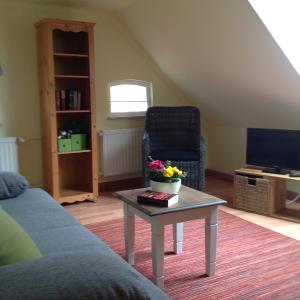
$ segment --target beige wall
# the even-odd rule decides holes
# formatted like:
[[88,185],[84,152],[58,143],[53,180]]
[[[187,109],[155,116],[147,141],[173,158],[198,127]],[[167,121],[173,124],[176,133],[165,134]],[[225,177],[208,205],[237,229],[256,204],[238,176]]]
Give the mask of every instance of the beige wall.
[[246,141],[246,128],[229,128],[212,126],[208,128],[208,151],[210,155],[208,162],[208,168],[229,174],[233,174],[234,169],[240,168],[245,165]]
[[263,127],[299,128],[299,120],[300,108],[299,104],[300,84],[299,76],[252,8],[247,0],[191,0],[187,1],[179,0],[140,0],[121,10],[120,15],[126,25],[161,68],[175,83],[195,105],[199,106],[208,121],[216,126],[245,128],[254,126]]
[[39,109],[37,60],[36,41],[34,23],[43,18],[57,18],[96,22],[95,33],[96,92],[97,110],[97,129],[138,127],[143,126],[143,118],[110,120],[106,118],[108,107],[106,99],[106,86],[108,81],[131,78],[151,81],[153,85],[154,105],[184,105],[189,104],[172,83],[167,79],[156,65],[151,60],[144,51],[117,20],[114,16],[105,11],[88,10],[76,8],[1,2],[0,7],[0,61],[4,70],[4,76],[0,77],[0,136],[11,136],[24,137],[27,141],[19,146],[20,166],[21,171],[29,180],[32,185],[38,185],[42,184],[41,171],[41,151]]
[[246,127],[258,127],[299,129],[299,120],[300,108],[299,104],[300,84],[300,77],[290,63],[250,5],[248,1],[234,0],[221,1],[217,0],[192,0],[188,1],[176,0],[135,1],[132,6],[124,7],[119,14],[123,21],[161,68],[177,85],[201,110],[205,117],[210,123],[206,129],[208,156],[207,167],[227,173],[232,174],[234,169],[241,167],[245,164],[246,139]]

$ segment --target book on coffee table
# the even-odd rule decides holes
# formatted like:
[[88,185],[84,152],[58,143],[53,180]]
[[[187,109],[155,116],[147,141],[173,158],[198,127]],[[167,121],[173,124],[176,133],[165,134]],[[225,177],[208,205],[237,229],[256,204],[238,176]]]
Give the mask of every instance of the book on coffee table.
[[178,196],[177,194],[173,194],[158,192],[147,190],[137,196],[137,201],[139,204],[148,205],[159,206],[164,207],[168,207],[178,203]]

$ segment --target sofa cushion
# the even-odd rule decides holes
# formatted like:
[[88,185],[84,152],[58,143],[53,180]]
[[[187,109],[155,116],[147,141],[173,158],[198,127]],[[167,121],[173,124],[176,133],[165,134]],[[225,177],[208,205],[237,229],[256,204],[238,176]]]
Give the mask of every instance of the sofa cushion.
[[151,152],[150,155],[152,158],[156,160],[156,159],[164,161],[168,160],[175,161],[199,161],[200,158],[196,151],[189,150],[173,149],[165,149],[163,150],[159,150]]
[[47,193],[40,189],[27,189],[24,193],[15,198],[0,201],[2,208],[15,219],[27,232],[38,247],[43,255],[90,250],[98,249],[100,251],[108,251],[108,247],[77,221],[59,204]]
[[3,199],[11,198],[16,197],[21,194],[27,189],[28,185],[28,183],[26,179],[21,175],[17,173],[11,172],[2,172],[4,171],[0,172],[0,200]]
[[75,219],[64,210],[62,206],[55,201],[48,193],[35,187],[34,189],[28,189],[22,194],[15,198],[1,200],[0,204],[4,210],[14,218],[26,231],[31,237],[33,232],[51,230],[58,228],[67,227],[79,224]]
[[19,224],[0,207],[0,266],[1,266],[18,262],[25,260],[41,257],[41,253],[29,236]]
[[167,300],[169,297],[156,287],[148,280],[142,276],[135,270],[128,266],[126,262],[112,252],[102,253],[98,251],[82,251],[82,252],[63,254],[49,255],[33,261],[17,264],[12,268],[4,266],[0,268],[0,280],[1,300],[41,300],[71,300],[94,299],[109,300],[120,299],[124,300],[128,299],[137,300]]

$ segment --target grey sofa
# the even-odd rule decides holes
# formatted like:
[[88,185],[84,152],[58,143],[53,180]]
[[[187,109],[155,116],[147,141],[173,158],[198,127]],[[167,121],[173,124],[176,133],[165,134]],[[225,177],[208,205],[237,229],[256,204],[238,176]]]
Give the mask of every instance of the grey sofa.
[[44,257],[0,267],[0,300],[28,300],[41,299],[45,300],[70,299],[150,299],[169,299],[166,294],[135,270],[113,251],[66,212],[54,199],[41,189],[29,189],[17,197],[0,201],[0,205],[8,213],[27,231],[42,253]]

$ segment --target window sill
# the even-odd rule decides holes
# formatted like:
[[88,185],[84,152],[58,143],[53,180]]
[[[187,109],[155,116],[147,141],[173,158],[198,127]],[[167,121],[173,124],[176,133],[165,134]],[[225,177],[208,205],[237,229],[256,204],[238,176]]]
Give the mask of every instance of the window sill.
[[108,119],[112,119],[125,118],[136,118],[145,117],[146,112],[138,112],[132,113],[134,112],[130,112],[126,113],[109,113],[108,115]]

